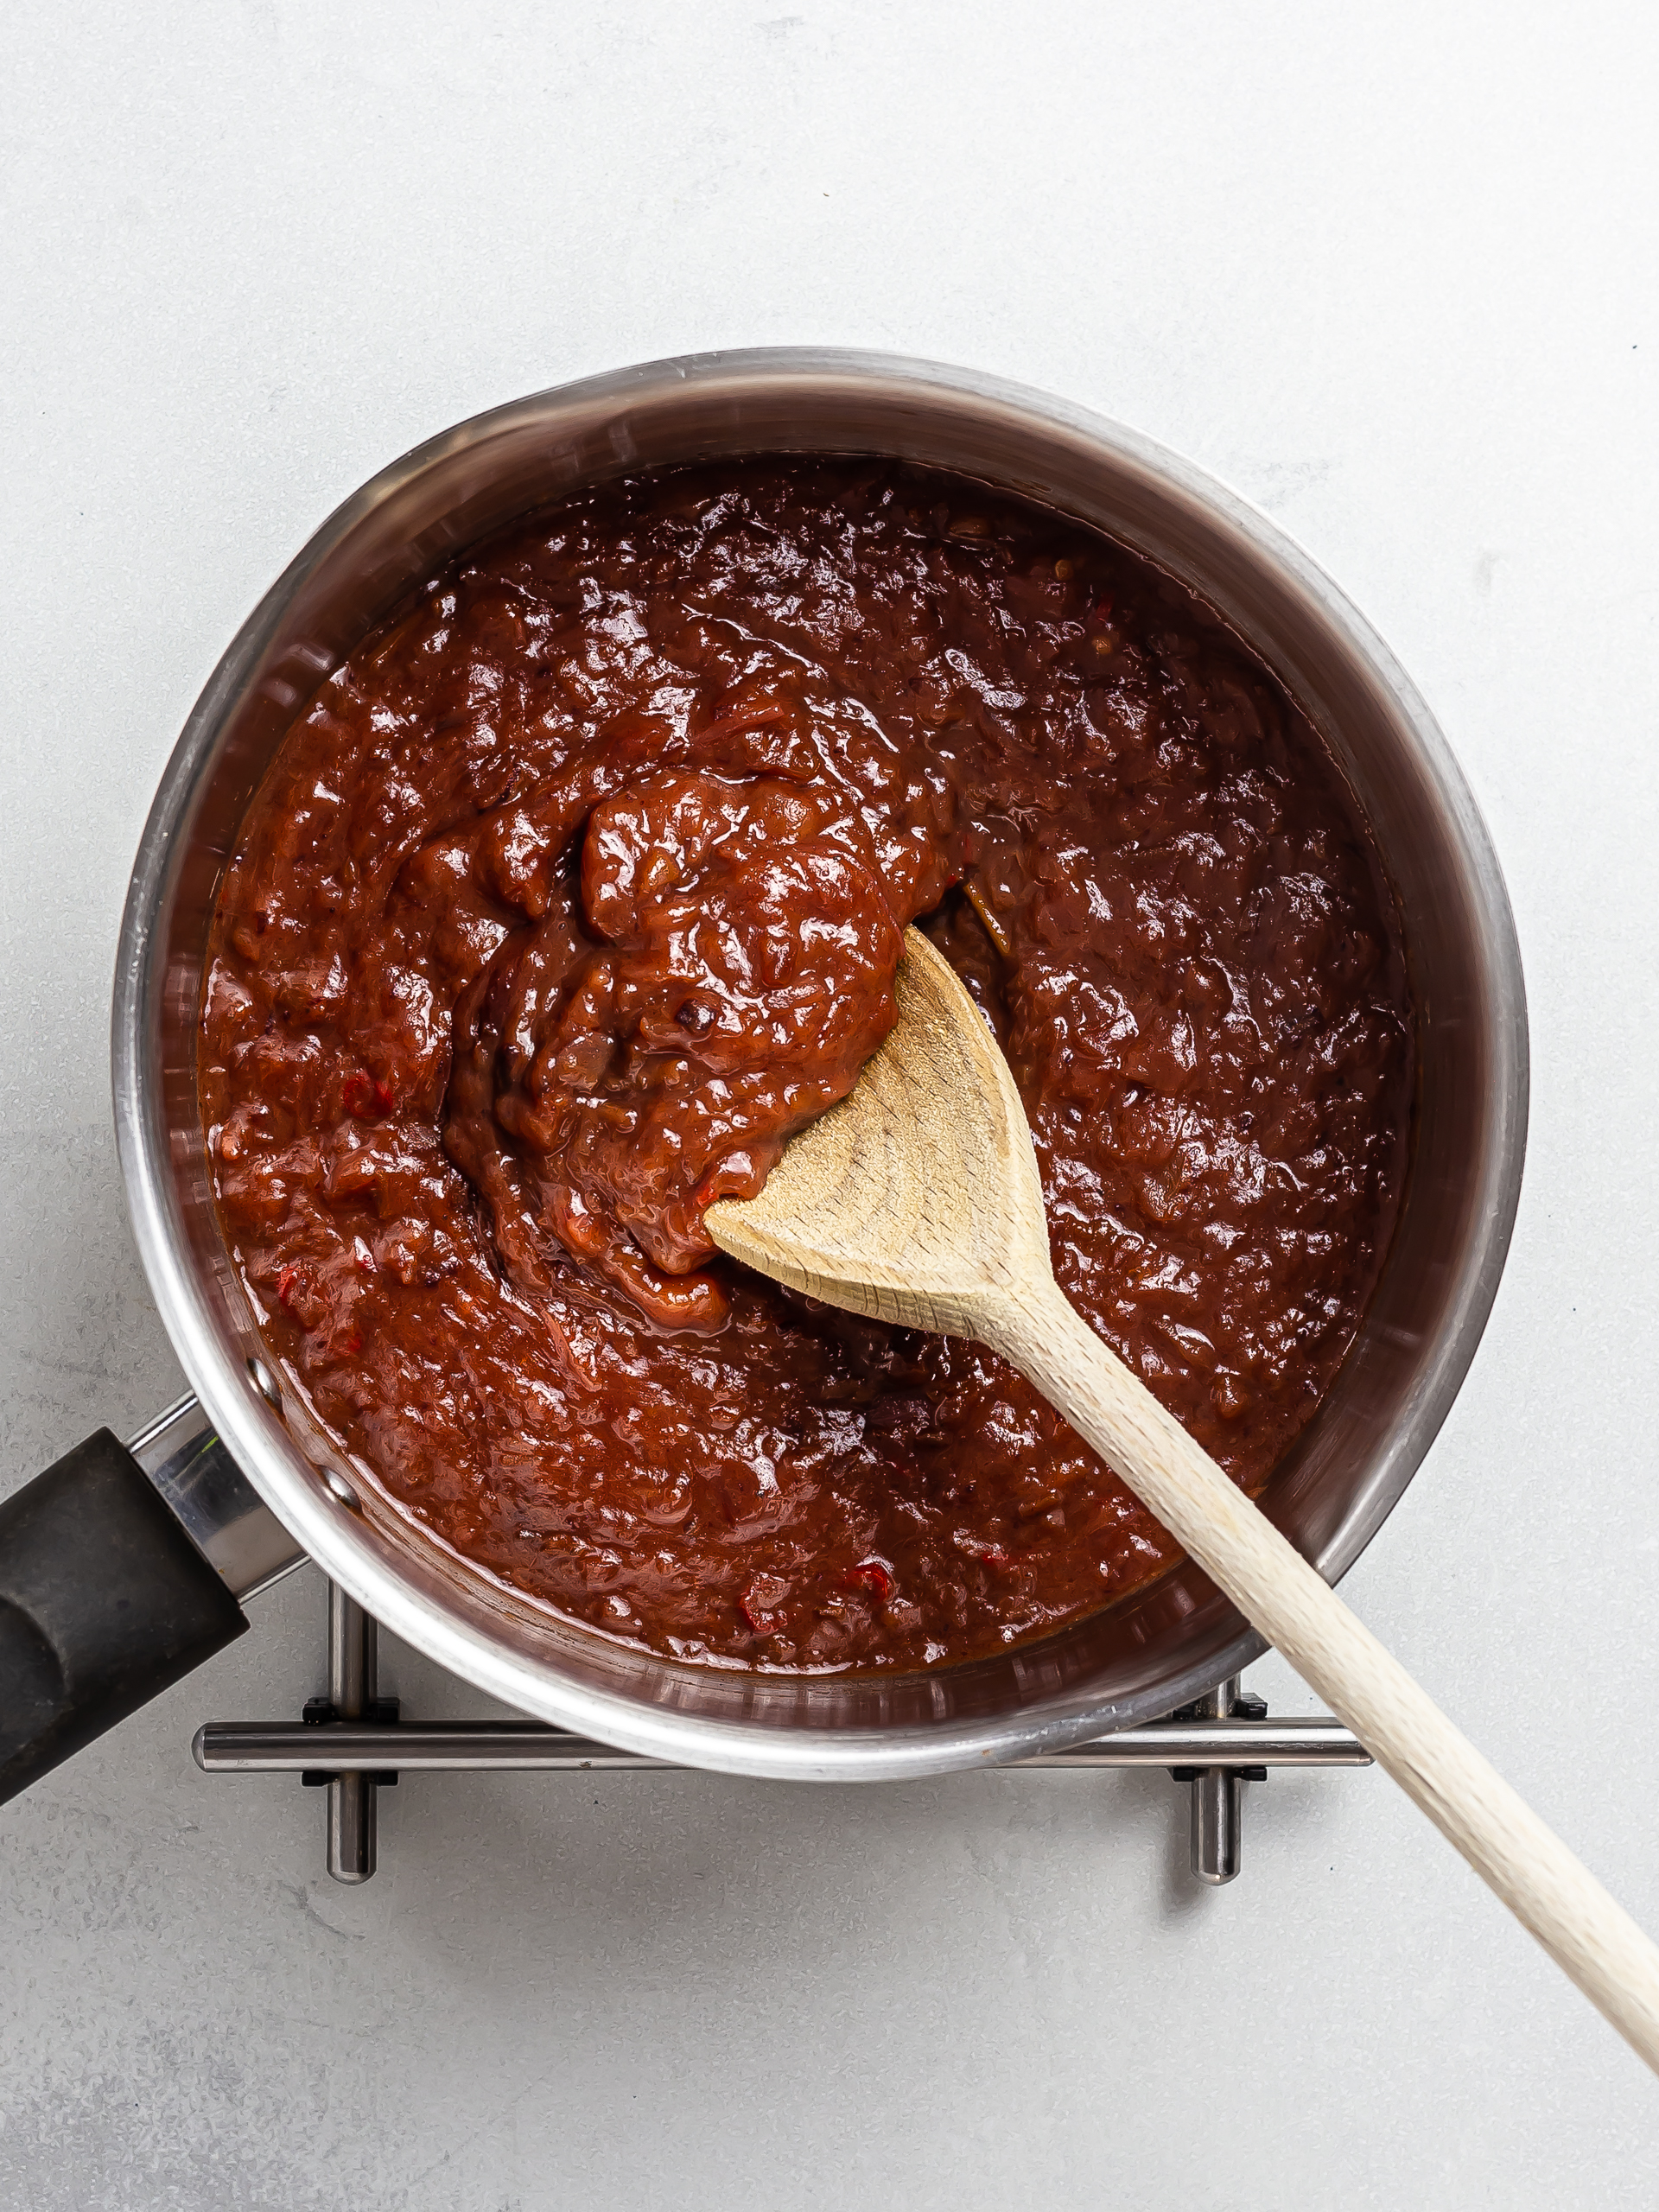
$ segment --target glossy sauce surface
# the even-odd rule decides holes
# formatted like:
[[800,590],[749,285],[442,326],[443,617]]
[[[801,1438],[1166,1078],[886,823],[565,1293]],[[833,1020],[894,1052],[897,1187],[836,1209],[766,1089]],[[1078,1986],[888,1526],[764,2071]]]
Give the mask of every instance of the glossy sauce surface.
[[797,1669],[940,1665],[1036,1636],[1123,1595],[1179,1556],[1172,1541],[1021,1378],[979,1347],[868,1324],[812,1305],[715,1255],[701,1216],[714,1196],[756,1191],[791,1132],[845,1093],[889,1026],[904,925],[920,917],[998,1031],[1033,1122],[1059,1282],[1086,1317],[1238,1481],[1255,1490],[1314,1410],[1351,1339],[1384,1255],[1405,1177],[1413,1021],[1395,910],[1351,796],[1295,706],[1202,605],[1108,540],[961,480],[871,462],[760,461],[609,486],[473,554],[351,657],[292,731],[251,809],[222,892],[201,1014],[200,1095],[224,1230],[270,1342],[329,1431],[412,1516],[483,1570],[594,1628],[685,1659]]

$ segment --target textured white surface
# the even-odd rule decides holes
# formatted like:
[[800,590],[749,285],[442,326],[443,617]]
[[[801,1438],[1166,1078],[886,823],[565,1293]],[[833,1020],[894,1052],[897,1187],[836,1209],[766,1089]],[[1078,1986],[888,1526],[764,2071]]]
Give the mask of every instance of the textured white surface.
[[[0,1486],[11,1487],[99,1421],[130,1428],[177,1386],[129,1240],[109,1135],[105,1025],[115,926],[143,813],[182,716],[240,617],[327,509],[396,452],[480,406],[606,365],[708,346],[816,340],[892,347],[1001,371],[1125,417],[1227,477],[1300,535],[1389,637],[1438,710],[1488,812],[1514,896],[1532,994],[1534,1135],[1516,1246],[1487,1340],[1440,1443],[1348,1589],[1359,1610],[1650,1929],[1659,1925],[1655,1372],[1659,1194],[1649,1136],[1659,995],[1649,908],[1659,813],[1654,668],[1659,605],[1658,31],[1649,9],[905,5],[152,5],[18,10],[7,25],[0,271],[5,584],[0,594]],[[0,1815],[0,2203],[47,2212],[582,2208],[1191,2204],[1200,2212],[1651,2205],[1659,2193],[1659,2088],[1378,1775],[1278,1778],[1249,1793],[1244,1877],[1215,1895],[1187,1882],[1179,1794],[1161,1777],[1001,1776],[860,1793],[682,1777],[410,1779],[383,1802],[383,1873],[355,1893],[321,1876],[319,1797],[283,1782],[204,1780],[186,1748],[200,1718],[280,1714],[317,1689],[321,1587],[308,1573],[264,1603],[238,1647]],[[394,1648],[386,1687],[434,1716],[479,1703]],[[1300,1687],[1270,1663],[1255,1686],[1306,1709]]]

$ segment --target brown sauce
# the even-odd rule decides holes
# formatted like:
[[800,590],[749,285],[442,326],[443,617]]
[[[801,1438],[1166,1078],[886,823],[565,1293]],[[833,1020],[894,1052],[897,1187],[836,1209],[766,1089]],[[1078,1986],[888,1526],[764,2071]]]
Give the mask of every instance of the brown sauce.
[[682,1658],[800,1669],[944,1664],[1039,1635],[1122,1597],[1179,1557],[1173,1541],[1019,1376],[977,1346],[855,1320],[767,1283],[715,1254],[701,1217],[714,1196],[754,1192],[792,1131],[847,1091],[889,1026],[904,925],[921,918],[1001,1038],[1033,1122],[1058,1280],[1083,1313],[1240,1484],[1257,1490],[1328,1389],[1374,1287],[1404,1182],[1413,1028],[1396,915],[1351,796],[1296,706],[1202,605],[1108,540],[963,480],[870,462],[760,461],[607,486],[472,554],[350,657],[289,735],[250,811],[221,894],[203,1004],[200,1088],[223,1227],[269,1338],[327,1427],[410,1515],[479,1567],[593,1628]]

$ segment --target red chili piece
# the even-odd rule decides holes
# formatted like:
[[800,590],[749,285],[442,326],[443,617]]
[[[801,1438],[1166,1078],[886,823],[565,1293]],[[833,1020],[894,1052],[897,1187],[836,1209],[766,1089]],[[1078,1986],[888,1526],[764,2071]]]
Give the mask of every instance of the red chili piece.
[[887,1564],[879,1559],[870,1558],[860,1562],[850,1569],[844,1579],[849,1586],[867,1586],[880,1603],[885,1604],[890,1599],[895,1586],[893,1573]]
[[767,1636],[776,1633],[785,1624],[781,1611],[774,1610],[787,1593],[787,1585],[775,1577],[763,1574],[756,1577],[740,1598],[740,1608],[749,1626],[756,1635]]

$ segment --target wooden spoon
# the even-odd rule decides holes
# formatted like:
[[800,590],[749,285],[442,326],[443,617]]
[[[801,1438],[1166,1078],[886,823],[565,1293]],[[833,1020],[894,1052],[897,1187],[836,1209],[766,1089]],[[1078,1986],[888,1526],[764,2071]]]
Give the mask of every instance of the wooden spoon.
[[898,978],[899,1021],[850,1095],[793,1140],[757,1199],[715,1203],[705,1217],[715,1242],[737,1259],[821,1300],[888,1322],[979,1339],[1018,1367],[1103,1456],[1257,1628],[1322,1697],[1649,2064],[1659,2071],[1659,1951],[1275,1529],[1081,1319],[1054,1282],[1036,1160],[1020,1096],[988,1027],[944,958],[913,928]]

